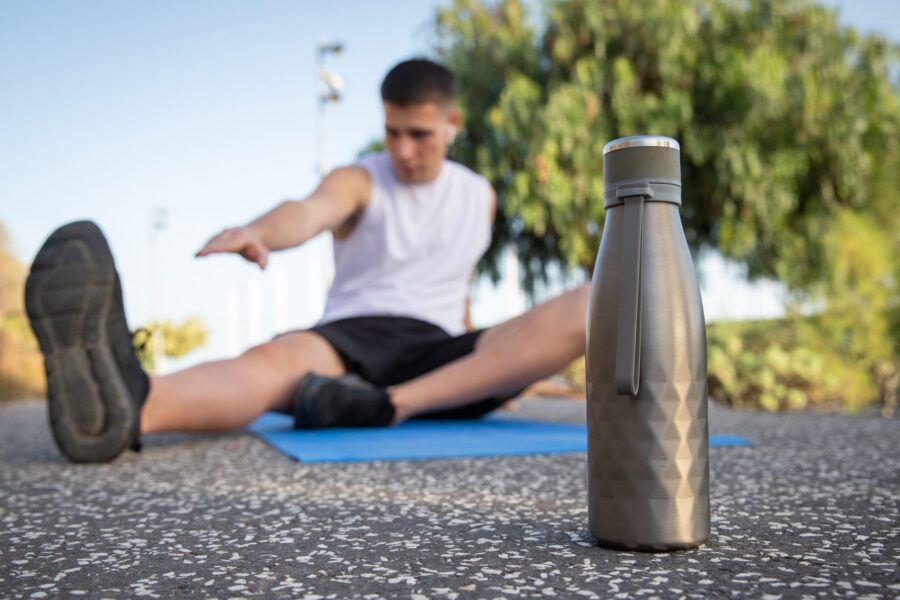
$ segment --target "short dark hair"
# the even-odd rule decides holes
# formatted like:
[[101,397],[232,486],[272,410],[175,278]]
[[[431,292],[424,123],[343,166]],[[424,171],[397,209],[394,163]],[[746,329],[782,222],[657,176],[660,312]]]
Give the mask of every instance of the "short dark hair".
[[393,67],[384,78],[381,87],[381,94],[382,100],[401,107],[428,102],[435,102],[445,106],[452,103],[456,95],[456,81],[454,75],[445,67],[435,62],[425,59],[412,59],[400,63]]

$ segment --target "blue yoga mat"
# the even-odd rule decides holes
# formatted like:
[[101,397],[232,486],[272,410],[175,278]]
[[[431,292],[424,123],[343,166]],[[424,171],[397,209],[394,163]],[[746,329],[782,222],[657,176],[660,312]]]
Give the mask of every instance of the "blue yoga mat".
[[[444,421],[412,420],[390,428],[354,429],[294,430],[292,416],[270,413],[264,415],[249,426],[249,430],[259,435],[269,444],[282,453],[301,462],[345,462],[411,460],[585,452],[587,448],[587,433],[585,425],[529,421],[494,415],[479,420],[465,421]],[[715,435],[710,438],[710,446],[748,446],[752,443],[746,438],[733,435]]]

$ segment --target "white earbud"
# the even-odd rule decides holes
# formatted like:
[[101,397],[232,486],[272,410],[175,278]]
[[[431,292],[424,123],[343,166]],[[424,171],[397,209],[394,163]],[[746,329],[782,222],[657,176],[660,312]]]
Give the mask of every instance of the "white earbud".
[[453,144],[455,140],[458,131],[456,126],[450,124],[447,129],[448,141],[449,144]]

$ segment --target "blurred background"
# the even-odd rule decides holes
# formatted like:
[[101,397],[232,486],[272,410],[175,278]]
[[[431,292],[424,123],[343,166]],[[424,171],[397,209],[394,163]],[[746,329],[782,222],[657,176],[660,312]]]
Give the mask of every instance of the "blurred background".
[[[683,222],[699,271],[709,329],[710,393],[716,400],[738,407],[772,410],[826,409],[894,415],[900,382],[900,49],[900,4],[873,1],[579,0],[558,1],[392,0],[381,2],[81,1],[0,2],[0,366],[0,399],[40,396],[43,391],[41,360],[23,314],[22,289],[27,266],[47,235],[59,224],[84,217],[98,221],[110,239],[124,284],[127,311],[147,368],[163,372],[241,352],[283,330],[310,326],[319,318],[332,269],[328,236],[274,257],[265,273],[236,257],[192,258],[203,242],[224,227],[243,224],[286,198],[301,198],[313,190],[320,174],[376,146],[384,130],[378,88],[385,73],[398,61],[422,55],[442,61],[459,75],[465,126],[450,156],[487,176],[497,189],[501,207],[492,244],[472,293],[473,324],[489,326],[590,277],[603,226],[601,148],[611,138],[644,133],[669,135],[681,141],[684,184]],[[582,361],[542,389],[583,399]]]

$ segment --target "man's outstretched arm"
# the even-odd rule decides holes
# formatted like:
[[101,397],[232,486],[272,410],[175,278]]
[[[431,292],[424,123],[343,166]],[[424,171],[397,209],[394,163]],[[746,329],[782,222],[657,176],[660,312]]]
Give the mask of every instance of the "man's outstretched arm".
[[361,167],[343,167],[329,173],[310,196],[301,201],[288,200],[243,227],[226,229],[211,239],[195,256],[201,257],[217,253],[236,253],[263,268],[267,266],[269,252],[296,247],[326,230],[335,231],[352,219],[366,207],[371,190],[371,184],[368,174]]

